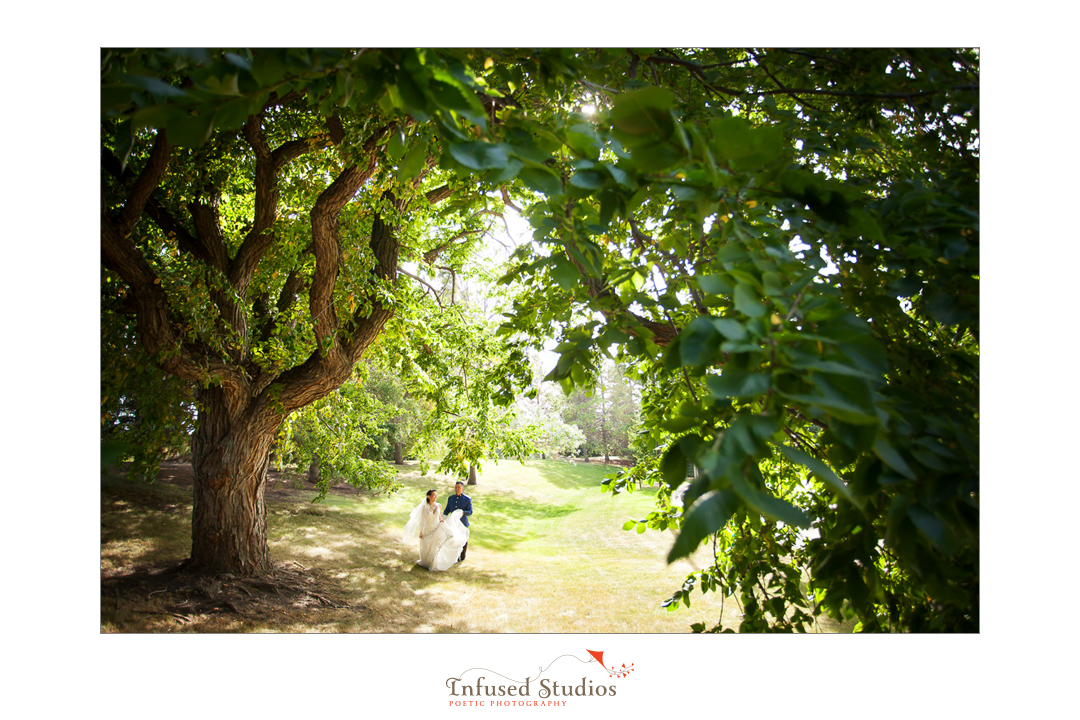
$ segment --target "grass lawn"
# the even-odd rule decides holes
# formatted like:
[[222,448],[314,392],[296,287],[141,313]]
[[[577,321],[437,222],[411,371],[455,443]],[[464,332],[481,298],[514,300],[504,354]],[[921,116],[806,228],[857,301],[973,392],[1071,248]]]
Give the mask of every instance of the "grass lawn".
[[[234,613],[184,615],[152,604],[137,607],[102,594],[102,631],[470,632],[631,633],[688,632],[691,622],[715,623],[722,609],[719,595],[695,593],[691,607],[668,612],[659,604],[680,586],[686,574],[708,561],[708,551],[668,567],[663,559],[673,539],[672,533],[622,531],[626,519],[642,517],[652,509],[654,491],[647,489],[616,497],[600,493],[600,481],[617,467],[550,460],[521,463],[509,460],[486,465],[477,485],[466,488],[474,506],[467,560],[446,572],[434,573],[416,565],[417,545],[401,543],[401,531],[410,512],[430,488],[437,488],[441,505],[452,491],[452,478],[420,474],[418,464],[398,468],[404,490],[389,497],[332,492],[323,503],[311,504],[312,490],[271,489],[267,495],[271,554],[276,563],[290,563],[333,583],[348,608],[298,607],[275,615]],[[179,563],[189,552],[191,490],[165,482],[142,485],[111,476],[102,481],[102,579],[144,568]],[[723,605],[725,626],[737,628],[740,608],[730,597]]]

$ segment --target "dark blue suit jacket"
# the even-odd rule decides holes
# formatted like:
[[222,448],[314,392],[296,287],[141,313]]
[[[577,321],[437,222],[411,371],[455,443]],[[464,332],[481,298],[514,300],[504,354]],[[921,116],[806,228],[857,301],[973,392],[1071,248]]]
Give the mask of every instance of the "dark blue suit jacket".
[[469,522],[468,516],[473,513],[471,498],[463,493],[462,495],[451,494],[447,502],[443,515],[447,515],[458,509],[463,509],[462,523],[468,528]]

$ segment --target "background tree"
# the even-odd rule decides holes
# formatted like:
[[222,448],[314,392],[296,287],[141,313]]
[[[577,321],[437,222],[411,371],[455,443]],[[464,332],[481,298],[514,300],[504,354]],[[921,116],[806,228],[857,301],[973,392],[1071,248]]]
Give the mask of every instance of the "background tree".
[[624,373],[623,369],[615,362],[605,363],[604,372],[606,377],[605,386],[609,388],[610,426],[610,451],[623,459],[634,455],[630,445],[640,429],[640,397],[637,390]]
[[400,321],[409,329],[398,342],[384,346],[391,362],[408,381],[407,388],[410,394],[425,401],[430,408],[420,439],[425,455],[435,455],[438,471],[466,477],[468,484],[477,484],[476,473],[486,458],[519,457],[531,450],[536,433],[515,423],[514,401],[518,391],[529,384],[530,370],[524,349],[497,339],[493,326],[474,305],[458,304],[442,307],[427,303],[411,320]]
[[367,376],[364,383],[364,389],[386,406],[396,408],[396,413],[383,424],[376,457],[386,460],[393,459],[396,465],[404,464],[405,457],[412,455],[415,447],[420,440],[426,418],[431,411],[430,407],[417,398],[411,396],[399,376],[378,364],[370,361],[367,368]]
[[570,393],[567,398],[567,402],[563,412],[564,421],[578,428],[583,432],[584,440],[581,450],[582,457],[587,463],[590,457],[602,452],[603,445],[600,417],[600,404],[599,395],[580,389]]
[[570,393],[562,413],[567,421],[581,428],[585,435],[585,456],[603,456],[607,462],[612,454],[623,457],[631,455],[629,435],[637,431],[639,402],[618,364],[609,359],[600,363],[600,370],[596,371],[596,386],[589,388],[576,388]]

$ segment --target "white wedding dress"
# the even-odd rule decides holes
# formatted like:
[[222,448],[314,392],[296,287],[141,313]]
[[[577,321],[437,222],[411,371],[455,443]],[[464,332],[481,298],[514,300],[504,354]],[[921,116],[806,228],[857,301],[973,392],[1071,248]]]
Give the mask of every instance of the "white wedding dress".
[[438,504],[430,504],[425,500],[413,510],[404,529],[403,542],[411,542],[419,538],[420,555],[418,564],[433,571],[444,571],[457,563],[462,549],[469,539],[469,528],[461,523],[462,510],[455,510],[440,521],[441,509]]

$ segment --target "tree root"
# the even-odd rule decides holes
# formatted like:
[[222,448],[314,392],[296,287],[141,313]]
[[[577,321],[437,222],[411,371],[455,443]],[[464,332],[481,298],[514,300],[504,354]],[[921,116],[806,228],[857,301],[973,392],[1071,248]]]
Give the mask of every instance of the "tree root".
[[[338,597],[340,590],[333,580],[294,561],[275,565],[273,574],[260,577],[242,578],[227,574],[215,575],[189,573],[181,566],[143,570],[102,580],[102,608],[110,607],[114,619],[121,619],[129,613],[168,616],[187,626],[196,628],[210,617],[223,614],[254,621],[267,620],[281,621],[283,615],[294,615],[298,624],[318,624],[318,619],[311,614],[335,610],[364,610],[359,607],[353,607]],[[106,605],[105,598],[115,601]],[[123,622],[110,620],[115,625]]]

